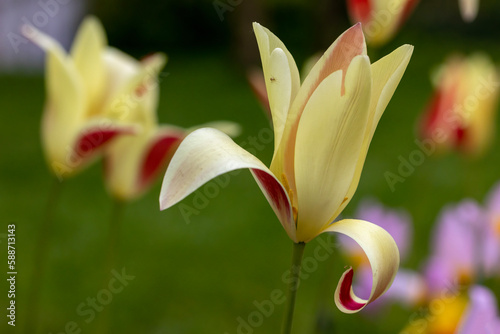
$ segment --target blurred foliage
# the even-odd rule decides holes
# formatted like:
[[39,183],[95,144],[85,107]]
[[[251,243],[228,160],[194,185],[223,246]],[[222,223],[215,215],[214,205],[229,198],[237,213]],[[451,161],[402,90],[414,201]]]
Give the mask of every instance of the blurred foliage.
[[[133,49],[149,52],[156,50],[183,50],[198,51],[208,49],[231,47],[231,40],[237,32],[235,17],[250,21],[262,19],[262,24],[270,27],[275,33],[298,50],[313,52],[321,48],[326,48],[333,38],[341,33],[349,25],[344,0],[319,0],[315,1],[297,0],[189,0],[185,1],[163,0],[152,0],[147,3],[137,0],[108,0],[90,2],[90,11],[102,19],[112,42],[120,48]],[[420,1],[411,17],[403,29],[416,29],[430,33],[436,32],[473,35],[494,38],[500,26],[498,18],[500,3],[495,0],[481,0],[478,18],[473,24],[465,24],[460,17],[457,0],[444,0],[440,1]],[[218,3],[224,5],[222,12],[222,22],[215,7]],[[253,8],[258,8],[258,17],[253,17],[254,12],[246,10],[250,3]],[[250,26],[246,31],[252,35]]]
[[[256,309],[252,302],[266,300],[274,289],[286,289],[280,277],[288,269],[292,245],[249,173],[232,176],[228,185],[187,223],[177,206],[162,213],[158,208],[159,184],[143,198],[127,206],[119,243],[120,266],[136,277],[109,305],[112,323],[109,333],[236,333],[239,317],[246,317]],[[387,170],[397,174],[401,156],[406,159],[415,149],[415,124],[431,93],[430,70],[453,51],[469,52],[479,49],[488,52],[500,64],[500,44],[497,37],[500,11],[499,2],[483,0],[477,22],[467,25],[460,20],[456,1],[423,1],[395,40],[379,50],[369,50],[376,59],[404,43],[415,44],[415,52],[405,75],[382,119],[372,142],[358,191],[344,213],[346,217],[351,216],[361,198],[371,196],[392,207],[403,207],[411,213],[415,226],[415,242],[408,266],[417,270],[426,258],[433,225],[441,208],[447,203],[471,197],[481,201],[499,177],[500,156],[494,148],[480,160],[471,162],[456,154],[430,157],[391,192],[383,175]],[[186,127],[217,119],[233,120],[243,125],[244,133],[235,141],[241,144],[270,125],[246,82],[243,69],[228,52],[234,40],[230,15],[238,15],[238,7],[221,23],[210,1],[153,1],[149,2],[108,0],[94,3],[92,9],[103,21],[109,35],[110,44],[138,56],[157,50],[167,52],[170,57],[161,82],[160,121]],[[76,312],[77,305],[100,292],[109,218],[112,205],[101,180],[101,166],[97,164],[64,185],[63,196],[56,213],[55,226],[51,236],[47,274],[42,283],[43,325],[41,333],[61,333],[68,321],[76,321],[85,333],[96,333],[97,320],[88,324]],[[43,77],[0,77],[0,90],[4,92],[0,104],[7,121],[0,122],[0,139],[4,144],[0,158],[0,210],[2,214],[1,235],[9,223],[17,223],[18,296],[18,324],[24,322],[25,307],[36,238],[49,191],[50,177],[45,165],[39,141],[39,125],[44,96]],[[405,326],[414,311],[396,305],[382,315],[371,317],[364,314],[344,315],[333,306],[333,291],[346,263],[337,251],[300,285],[294,333],[310,333],[320,309],[327,322],[333,322],[336,333],[396,333]],[[313,52],[329,45],[340,32],[349,26],[345,13],[331,15],[340,18],[329,31],[317,30],[314,2],[277,0],[265,4],[264,17],[298,59],[298,65]],[[276,333],[280,329],[283,306],[278,308],[254,333]],[[0,280],[0,309],[6,310],[6,280]],[[272,144],[256,155],[268,164],[272,154]],[[317,240],[306,248],[306,256],[312,256]],[[10,333],[6,321],[1,321],[0,332]],[[183,202],[192,206],[194,194]],[[499,291],[499,281],[488,284]],[[500,137],[496,136],[493,147],[500,145]],[[255,44],[253,57],[258,59]]]

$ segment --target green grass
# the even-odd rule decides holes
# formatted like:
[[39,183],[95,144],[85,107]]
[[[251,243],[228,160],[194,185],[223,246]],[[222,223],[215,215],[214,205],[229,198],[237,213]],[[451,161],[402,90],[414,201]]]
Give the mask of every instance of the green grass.
[[[272,291],[286,289],[281,277],[289,267],[292,245],[249,173],[228,176],[230,182],[186,223],[178,206],[161,213],[158,207],[159,183],[144,197],[126,207],[119,243],[119,267],[135,277],[121,293],[114,295],[109,307],[112,321],[109,333],[237,333],[238,317],[246,318],[256,310],[253,302],[269,299]],[[446,54],[466,44],[470,50],[480,47],[498,56],[500,49],[489,41],[459,39],[436,35],[424,37],[410,31],[382,50],[382,55],[406,41],[416,45],[415,53],[406,73],[375,134],[357,193],[343,215],[351,216],[361,198],[374,197],[391,207],[402,207],[409,211],[414,219],[415,235],[413,250],[407,266],[418,269],[428,255],[432,228],[441,207],[469,196],[481,201],[498,177],[499,156],[495,149],[500,144],[498,135],[492,149],[483,159],[468,165],[458,155],[431,156],[392,192],[383,177],[386,171],[397,173],[400,155],[406,158],[415,150],[415,123],[430,94],[429,70],[443,60]],[[75,321],[85,333],[96,333],[97,320],[88,323],[77,312],[78,305],[102,290],[102,269],[105,257],[108,224],[112,203],[103,186],[100,164],[96,164],[76,177],[65,182],[61,200],[58,205],[49,247],[49,259],[41,302],[43,319],[40,333],[61,333],[69,321]],[[51,177],[45,165],[39,139],[39,125],[43,99],[43,77],[0,77],[0,89],[4,92],[0,104],[4,118],[0,125],[3,148],[0,157],[0,211],[2,215],[1,233],[5,233],[7,223],[17,223],[17,321],[19,328],[25,321],[25,307],[35,251],[34,247],[47,199]],[[171,55],[161,83],[160,121],[187,127],[218,119],[232,120],[241,124],[245,131],[236,141],[241,144],[270,125],[248,87],[240,69],[224,54]],[[396,306],[387,311],[387,320],[382,321],[361,314],[344,315],[333,306],[333,291],[346,263],[338,251],[332,258],[320,264],[308,279],[303,281],[298,292],[294,333],[311,333],[318,311],[322,305],[335,324],[335,333],[395,333],[406,324],[412,311]],[[278,333],[284,308],[281,304],[253,333]],[[5,313],[7,284],[3,278],[0,283],[0,309]],[[272,154],[272,143],[256,154],[268,164]],[[311,256],[318,242],[314,240],[306,249],[306,257]],[[0,332],[10,331],[2,314]],[[192,195],[182,202],[190,206],[196,198]]]

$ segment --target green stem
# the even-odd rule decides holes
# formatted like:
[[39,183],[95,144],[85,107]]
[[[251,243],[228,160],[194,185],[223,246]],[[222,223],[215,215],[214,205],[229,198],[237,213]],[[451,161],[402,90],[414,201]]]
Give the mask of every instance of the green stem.
[[27,312],[26,317],[27,320],[24,332],[27,334],[31,334],[36,333],[38,329],[39,311],[39,303],[41,288],[45,272],[48,251],[48,247],[52,233],[54,213],[59,199],[63,183],[56,178],[53,178],[43,220],[38,235],[35,247],[34,264],[34,268],[31,277],[30,292],[28,296]]
[[116,264],[118,242],[119,240],[119,235],[123,214],[124,212],[125,202],[115,199],[113,205],[112,213],[109,224],[108,238],[108,242],[107,259],[106,266],[105,270],[109,272]]
[[291,273],[292,276],[289,284],[288,291],[287,303],[283,325],[282,334],[290,334],[292,329],[292,325],[295,306],[296,294],[299,284],[300,280],[301,264],[306,243],[294,243],[292,258]]
[[[111,271],[116,266],[118,257],[117,252],[119,240],[119,235],[125,206],[125,202],[115,199],[113,203],[113,206],[109,222],[109,226],[107,242],[107,249],[103,273],[103,287],[107,287],[112,275]],[[111,306],[106,306],[102,312],[98,326],[100,329],[96,332],[109,333],[110,314],[109,307]]]

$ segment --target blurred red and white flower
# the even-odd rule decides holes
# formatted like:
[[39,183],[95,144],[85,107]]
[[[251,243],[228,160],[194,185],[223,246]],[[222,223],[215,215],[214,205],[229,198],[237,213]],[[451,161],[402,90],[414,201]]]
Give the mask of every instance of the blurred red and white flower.
[[[116,58],[122,60],[115,63],[118,72],[130,72],[130,76],[136,76],[144,70],[148,74],[132,93],[132,99],[129,95],[123,99],[119,99],[110,110],[111,114],[119,115],[120,122],[135,124],[139,126],[135,134],[118,138],[105,148],[104,163],[104,171],[105,181],[108,191],[116,198],[123,201],[135,199],[148,190],[160,174],[164,172],[169,161],[181,141],[189,133],[201,126],[186,129],[171,125],[158,125],[157,111],[159,96],[159,84],[158,75],[166,62],[165,55],[158,53],[146,57],[140,62],[127,59],[128,55],[122,54]],[[201,125],[216,128],[231,136],[237,136],[240,131],[239,125],[228,121],[219,121]]]
[[434,74],[433,81],[435,92],[422,118],[420,126],[420,134],[424,139],[433,140],[441,151],[456,149],[470,155],[476,156],[484,153],[492,141],[494,134],[500,80],[496,67],[486,55],[475,54],[468,57],[454,56],[449,58]]
[[489,219],[488,211],[473,200],[464,200],[458,204],[445,207],[440,214],[436,227],[433,233],[432,252],[425,269],[425,275],[429,293],[431,297],[438,295],[445,290],[458,290],[475,283],[480,278],[491,277],[499,273],[500,259],[500,243],[494,232],[494,226]]
[[235,169],[249,168],[252,174],[288,235],[296,243],[307,243],[323,232],[337,232],[353,238],[364,250],[372,268],[373,284],[369,298],[365,300],[355,296],[352,291],[353,269],[348,269],[343,275],[335,293],[336,304],[343,312],[350,313],[359,311],[386,291],[393,280],[399,266],[399,252],[393,238],[381,227],[363,220],[347,219],[333,222],[350,201],[357,187],[370,142],[379,120],[399,83],[412,54],[413,47],[406,44],[372,65],[366,53],[366,47],[360,23],[355,25],[340,36],[318,61],[301,84],[297,67],[293,58],[285,46],[271,31],[254,22],[254,29],[259,47],[275,135],[274,155],[269,169],[257,158],[234,143],[228,136],[214,129],[199,129],[186,137],[175,153],[165,175],[160,196],[160,206],[162,210],[174,205],[212,178]]
[[419,0],[347,0],[347,7],[349,14],[352,23],[361,22],[367,43],[374,45],[382,45],[389,41],[397,32],[405,22],[417,4]]
[[80,26],[70,52],[68,54],[59,43],[49,36],[29,25],[23,25],[22,30],[23,34],[46,52],[46,86],[47,96],[42,121],[42,142],[47,163],[54,174],[60,179],[71,177],[98,157],[104,146],[120,135],[130,135],[137,130],[133,124],[119,123],[109,112],[118,97],[131,94],[147,73],[143,71],[135,76],[125,72],[117,72],[116,63],[126,60],[132,63],[138,62],[115,49],[107,46],[105,32],[100,22],[95,17],[86,17]]

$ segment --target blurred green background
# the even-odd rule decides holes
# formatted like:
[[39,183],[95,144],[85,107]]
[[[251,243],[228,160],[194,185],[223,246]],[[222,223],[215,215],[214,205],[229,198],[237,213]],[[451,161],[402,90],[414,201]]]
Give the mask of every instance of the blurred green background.
[[[229,177],[229,184],[186,222],[178,206],[159,212],[159,183],[141,199],[127,205],[119,236],[117,270],[136,277],[105,308],[109,314],[109,333],[237,333],[238,317],[246,318],[257,309],[253,302],[267,300],[274,289],[286,291],[281,276],[289,267],[292,245],[250,174],[246,171]],[[246,81],[245,70],[252,65],[261,66],[250,23],[257,20],[277,34],[296,58],[299,67],[308,56],[327,47],[339,34],[350,26],[343,1],[243,1],[220,20],[211,1],[107,1],[89,3],[87,11],[101,18],[108,34],[109,44],[137,57],[156,51],[168,53],[169,60],[160,79],[161,98],[158,113],[160,122],[187,127],[214,120],[225,119],[241,123],[244,132],[235,141],[241,144],[270,125]],[[500,5],[492,0],[482,1],[478,19],[471,24],[462,23],[456,1],[422,1],[395,39],[380,49],[370,51],[374,55],[384,55],[404,43],[415,44],[415,51],[406,73],[380,123],[372,142],[358,191],[342,216],[351,217],[360,200],[367,197],[376,198],[388,206],[404,208],[412,215],[415,228],[413,251],[406,267],[418,269],[428,254],[432,228],[440,210],[445,204],[469,197],[481,201],[499,177],[500,156],[496,149],[500,143],[498,135],[488,154],[476,161],[468,161],[459,155],[431,156],[392,192],[383,176],[386,171],[397,173],[400,156],[407,158],[416,148],[416,123],[431,94],[429,72],[452,52],[468,53],[478,50],[486,51],[496,64],[500,63]],[[0,76],[0,107],[3,117],[0,127],[2,148],[0,156],[0,205],[1,219],[0,242],[2,269],[6,273],[5,234],[9,223],[16,223],[17,272],[17,325],[14,331],[5,323],[7,285],[5,279],[0,280],[0,333],[19,333],[25,322],[27,296],[34,263],[35,246],[48,198],[51,178],[44,161],[40,143],[39,125],[44,98],[43,74],[18,73]],[[67,322],[75,321],[83,333],[100,333],[101,312],[89,323],[77,311],[77,307],[105,287],[103,279],[112,202],[103,185],[101,164],[97,163],[76,177],[65,182],[50,236],[46,274],[42,279],[40,333],[64,333]],[[406,325],[413,310],[394,305],[384,312],[385,320],[363,314],[345,315],[333,306],[333,291],[347,261],[337,251],[303,282],[298,292],[294,333],[313,333],[320,311],[334,323],[334,333],[396,333]],[[252,333],[278,333],[281,324],[283,308],[282,304]],[[270,143],[256,154],[266,163],[270,162],[273,147]],[[306,256],[311,256],[318,243],[316,239],[306,249]],[[194,195],[182,202],[192,207]],[[498,282],[488,282],[489,286],[498,288]]]

